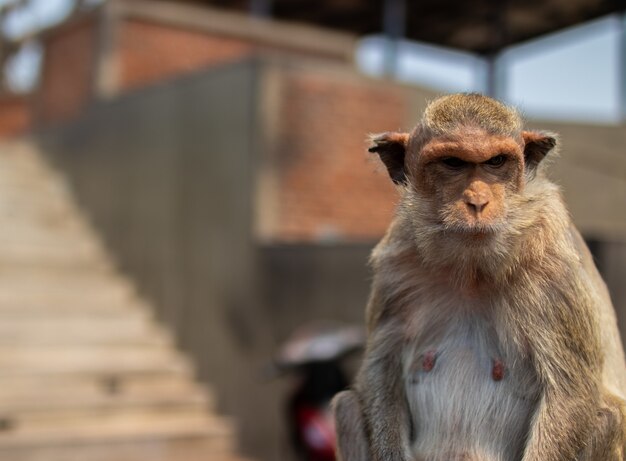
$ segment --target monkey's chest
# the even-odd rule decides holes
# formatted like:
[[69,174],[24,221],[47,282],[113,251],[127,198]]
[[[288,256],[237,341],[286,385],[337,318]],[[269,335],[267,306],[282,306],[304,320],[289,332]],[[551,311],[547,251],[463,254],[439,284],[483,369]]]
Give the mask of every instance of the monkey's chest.
[[487,326],[473,322],[463,322],[459,327],[452,326],[441,334],[405,350],[405,388],[413,425],[413,447],[417,459],[431,461],[465,460],[470,461],[508,461],[520,459],[523,451],[523,442],[529,426],[529,419],[536,403],[534,396],[535,377],[529,365],[519,358],[503,353],[496,339]]

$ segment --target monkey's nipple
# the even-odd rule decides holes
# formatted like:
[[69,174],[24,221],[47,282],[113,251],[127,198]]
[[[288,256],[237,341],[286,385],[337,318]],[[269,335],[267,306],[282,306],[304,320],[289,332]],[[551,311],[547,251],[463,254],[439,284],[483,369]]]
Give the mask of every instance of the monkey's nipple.
[[493,361],[492,372],[491,374],[494,381],[501,381],[504,377],[505,371],[505,367],[503,362],[499,359],[494,359]]
[[435,351],[431,350],[424,353],[422,361],[422,370],[426,372],[430,372],[434,368],[436,361],[436,355]]

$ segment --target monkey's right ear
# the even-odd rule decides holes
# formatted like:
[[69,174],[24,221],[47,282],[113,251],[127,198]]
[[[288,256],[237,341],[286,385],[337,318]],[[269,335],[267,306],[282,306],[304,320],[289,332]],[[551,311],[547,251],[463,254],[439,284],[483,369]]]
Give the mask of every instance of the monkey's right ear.
[[377,153],[386,167],[393,182],[397,184],[406,184],[407,180],[404,162],[406,150],[409,138],[409,133],[397,132],[384,132],[386,133],[371,135],[370,139],[371,144],[367,151]]

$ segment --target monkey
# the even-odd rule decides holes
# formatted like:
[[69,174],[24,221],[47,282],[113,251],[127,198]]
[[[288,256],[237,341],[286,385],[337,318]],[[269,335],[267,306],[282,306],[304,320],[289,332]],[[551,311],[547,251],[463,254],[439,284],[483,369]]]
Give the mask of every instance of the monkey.
[[557,136],[551,132],[526,130],[517,110],[485,95],[466,93],[443,96],[429,103],[418,125],[410,132],[388,132],[372,136],[369,151],[377,154],[400,192],[400,200],[389,229],[371,253],[372,283],[366,314],[368,336],[363,362],[352,387],[333,399],[338,460],[349,461],[624,461],[624,391],[626,387],[626,369],[622,345],[608,291],[582,238],[569,217],[559,189],[546,175],[544,157],[557,150]]

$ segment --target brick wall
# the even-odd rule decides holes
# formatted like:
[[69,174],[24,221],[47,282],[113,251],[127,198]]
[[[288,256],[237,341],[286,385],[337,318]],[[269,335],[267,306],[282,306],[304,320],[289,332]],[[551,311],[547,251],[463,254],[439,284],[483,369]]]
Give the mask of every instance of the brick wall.
[[92,17],[72,24],[68,24],[47,37],[38,104],[38,119],[47,122],[58,122],[70,119],[78,115],[84,108],[91,98],[95,67],[96,32],[95,21]]
[[28,98],[17,96],[5,96],[0,99],[0,137],[8,137],[23,133],[29,129],[31,125],[31,114],[29,102]]
[[[376,156],[367,154],[366,137],[368,133],[409,128],[408,117],[413,105],[405,88],[358,77],[348,66],[332,64],[332,60],[317,60],[315,65],[289,65],[285,70],[280,89],[280,103],[277,107],[278,133],[275,149],[275,191],[272,233],[262,235],[274,241],[290,242],[328,240],[349,241],[373,241],[383,234],[391,218],[398,194]],[[258,52],[266,53],[269,45],[234,36],[214,34],[192,28],[177,27],[143,19],[126,17],[111,29],[114,34],[111,52],[113,78],[118,91],[128,91],[203,68],[234,62]],[[48,39],[40,100],[40,113],[44,121],[62,121],[78,116],[92,96],[96,67],[95,51],[104,45],[97,43],[96,17],[63,27]],[[274,51],[291,54],[294,50],[283,49],[275,44]]]
[[277,215],[272,238],[279,241],[356,240],[366,241],[380,238],[388,225],[398,198],[397,192],[377,157],[366,152],[366,137],[368,133],[406,128],[409,108],[406,92],[400,87],[378,84],[357,77],[351,78],[335,77],[332,73],[302,71],[288,73],[283,80],[280,111],[279,141],[276,149]]
[[45,57],[42,72],[42,82],[37,103],[38,120],[45,123],[69,120],[80,114],[91,99],[114,95],[205,68],[244,59],[253,54],[277,54],[298,57],[306,56],[329,61],[349,62],[354,41],[348,37],[296,25],[274,24],[251,20],[249,17],[205,8],[192,7],[166,2],[143,3],[123,2],[112,9],[103,8],[88,16],[68,22],[45,35]]
[[119,90],[127,90],[212,65],[221,64],[237,60],[251,53],[252,45],[242,40],[218,36],[132,19],[121,22],[118,42]]

